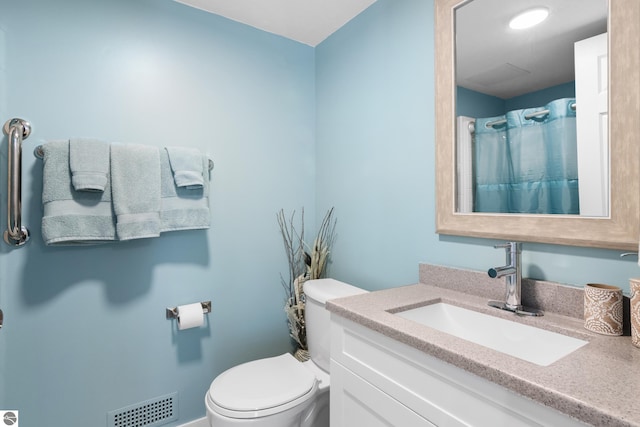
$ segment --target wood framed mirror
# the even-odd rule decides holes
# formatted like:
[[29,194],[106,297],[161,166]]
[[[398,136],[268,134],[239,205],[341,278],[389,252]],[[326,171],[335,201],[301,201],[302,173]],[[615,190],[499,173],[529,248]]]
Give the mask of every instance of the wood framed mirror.
[[455,124],[456,120],[455,41],[455,9],[470,0],[435,0],[436,100],[436,232],[441,234],[589,247],[596,247],[637,251],[640,234],[640,48],[640,3],[636,0],[609,0],[608,46],[609,50],[609,121],[608,132],[610,168],[610,212],[608,217],[584,217],[572,215],[555,215],[456,213],[456,205]]

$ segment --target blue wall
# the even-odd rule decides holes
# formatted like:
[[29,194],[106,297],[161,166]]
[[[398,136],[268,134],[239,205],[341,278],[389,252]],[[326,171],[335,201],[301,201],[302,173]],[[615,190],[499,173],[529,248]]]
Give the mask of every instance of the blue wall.
[[456,115],[477,118],[493,117],[505,114],[506,110],[505,105],[505,100],[494,96],[488,95],[459,86],[456,87]]
[[575,82],[571,82],[561,84],[544,89],[522,95],[505,100],[505,111],[509,111],[534,107],[543,106],[556,99],[565,98],[571,98],[575,97]]
[[[25,143],[23,199],[24,221],[34,234],[31,243],[19,250],[0,245],[0,303],[7,323],[0,333],[0,409],[18,409],[24,426],[103,426],[108,411],[170,392],[180,392],[180,424],[204,415],[203,396],[213,376],[235,363],[290,350],[279,274],[287,271],[275,214],[281,208],[290,211],[305,206],[309,226],[331,206],[336,206],[338,232],[330,275],[372,290],[417,282],[419,261],[480,270],[503,262],[504,252],[492,248],[494,241],[435,235],[433,2],[422,0],[380,0],[315,49],[165,0],[57,1],[25,0],[3,3],[0,19],[0,118],[22,116],[33,122],[34,132]],[[45,139],[87,136],[162,146],[172,144],[197,147],[210,154],[216,163],[212,181],[212,229],[170,234],[155,239],[87,248],[45,248],[40,237],[42,164],[29,153]],[[628,277],[638,276],[635,260],[620,261],[616,251],[524,244],[525,275],[579,285],[589,282],[604,282],[627,287]],[[210,299],[214,302],[206,328],[177,332],[173,323],[165,319],[164,307]],[[0,189],[7,187],[4,173],[0,173]],[[0,153],[6,162],[6,137]],[[0,213],[7,209],[0,196]]]
[[456,89],[456,115],[471,117],[492,117],[505,114],[507,111],[543,106],[554,99],[575,97],[575,82],[569,82],[504,100],[500,98],[471,90],[458,86]]
[[[373,290],[417,281],[417,263],[426,262],[481,271],[504,262],[504,251],[493,249],[494,241],[435,234],[435,157],[433,1],[420,0],[380,0],[316,48],[317,138],[317,205],[334,204],[339,217],[339,235],[334,253],[333,276]],[[640,276],[635,257],[619,258],[620,251],[579,248],[525,243],[523,255],[524,276],[581,286],[589,282],[610,283],[628,289],[628,278]]]
[[[178,390],[180,420],[176,425],[204,415],[204,394],[216,374],[239,362],[290,351],[280,274],[288,271],[276,218],[277,211],[307,208],[307,224],[314,224],[314,49],[168,0],[55,0],[3,1],[0,17],[1,122],[15,116],[30,119],[35,130],[24,144],[23,222],[34,234],[27,247],[12,250],[0,243],[0,305],[5,314],[5,326],[0,332],[1,378],[0,409],[19,409],[23,426],[104,426],[108,411]],[[198,147],[215,160],[211,189],[212,225],[210,230],[169,233],[156,239],[81,248],[44,247],[40,234],[42,163],[30,153],[43,140],[91,135],[113,141]],[[206,328],[176,332],[175,323],[165,319],[165,307],[205,300],[214,302]],[[1,188],[6,188],[6,137],[2,139]],[[2,196],[2,219],[7,210]]]

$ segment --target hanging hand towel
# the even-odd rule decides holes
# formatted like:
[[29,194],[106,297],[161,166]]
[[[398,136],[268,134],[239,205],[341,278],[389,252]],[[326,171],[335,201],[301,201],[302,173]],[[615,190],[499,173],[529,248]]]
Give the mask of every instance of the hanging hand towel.
[[209,194],[209,178],[208,159],[203,154],[200,158],[200,166],[201,174],[205,177],[202,189],[198,190],[189,190],[185,188],[176,187],[167,151],[161,150],[160,154],[161,174],[161,232],[197,229],[207,229],[210,225]]
[[43,184],[42,201],[43,205],[42,232],[43,239],[46,245],[78,245],[103,243],[116,240],[116,229],[111,200],[111,191],[109,181],[106,182],[104,192],[78,192],[73,190],[71,174],[69,164],[69,140],[64,141],[53,141],[42,145],[43,157]]
[[113,144],[111,146],[111,179],[113,206],[116,216],[116,226],[118,239],[125,240],[154,237],[158,237],[160,233],[160,175],[159,148],[135,144]]
[[76,191],[96,191],[100,192],[104,191],[107,184],[109,169],[109,157],[110,159],[109,145],[104,141],[88,138],[72,138],[69,142],[69,161],[72,177],[73,186]]
[[165,147],[168,154],[171,168],[176,186],[181,188],[194,189],[202,189],[204,184],[204,178],[202,168],[202,160],[203,156],[198,149],[186,147]]

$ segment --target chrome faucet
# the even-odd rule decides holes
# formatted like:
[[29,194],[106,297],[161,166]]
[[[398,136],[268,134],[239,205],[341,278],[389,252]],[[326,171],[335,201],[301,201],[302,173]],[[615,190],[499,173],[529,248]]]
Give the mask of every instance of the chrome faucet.
[[489,301],[488,305],[504,310],[510,311],[521,315],[542,316],[543,312],[539,310],[521,305],[521,282],[522,278],[521,269],[521,263],[522,243],[516,242],[507,242],[507,243],[494,246],[496,248],[505,248],[506,256],[506,266],[491,268],[488,271],[488,275],[493,278],[500,278],[505,277],[506,291],[504,302],[498,301]]

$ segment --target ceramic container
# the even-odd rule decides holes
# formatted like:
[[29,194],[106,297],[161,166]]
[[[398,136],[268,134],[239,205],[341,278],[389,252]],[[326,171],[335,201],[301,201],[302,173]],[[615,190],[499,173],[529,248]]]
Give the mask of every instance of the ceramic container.
[[636,278],[630,280],[630,288],[631,292],[630,303],[631,336],[632,340],[632,344],[637,347],[640,347],[640,279]]
[[585,321],[584,325],[586,329],[600,334],[614,336],[622,335],[623,331],[623,296],[622,291],[619,287],[602,284],[586,284],[584,290],[584,317]]

